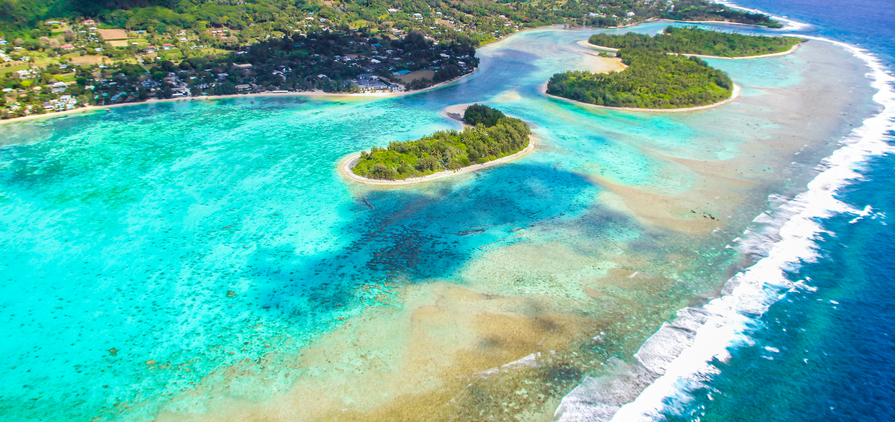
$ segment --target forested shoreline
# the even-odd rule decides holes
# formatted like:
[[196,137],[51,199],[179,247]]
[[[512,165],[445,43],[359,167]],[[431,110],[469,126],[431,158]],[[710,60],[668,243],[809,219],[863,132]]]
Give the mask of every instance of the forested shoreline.
[[468,107],[464,114],[464,121],[470,126],[461,131],[451,130],[441,131],[414,141],[393,142],[386,148],[373,147],[369,153],[363,150],[351,170],[355,174],[369,179],[390,180],[401,180],[413,177],[420,177],[443,171],[457,170],[476,164],[482,164],[517,153],[529,145],[531,132],[527,124],[519,119],[508,117],[498,110],[482,105],[477,104]]
[[160,99],[273,92],[390,93],[423,89],[473,72],[478,64],[474,49],[524,29],[557,24],[603,26],[628,26],[654,19],[703,19],[780,26],[768,16],[734,10],[707,0],[619,0],[455,2],[337,0],[324,2],[301,0],[0,0],[0,119],[38,115],[96,105],[103,106]]
[[622,35],[594,34],[588,40],[589,44],[618,49],[616,54],[627,67],[624,71],[601,74],[582,71],[571,71],[554,74],[547,83],[546,93],[551,95],[600,106],[651,109],[676,109],[706,106],[728,99],[733,95],[734,83],[726,73],[710,66],[700,58],[686,55],[706,55],[728,57],[754,56],[785,52],[805,40],[794,37],[779,37],[749,36],[732,33],[704,30],[694,27],[677,27],[669,26],[663,32],[651,37],[643,34],[627,33]]
[[771,54],[784,52],[803,41],[796,37],[782,37],[750,36],[734,33],[703,30],[696,27],[680,27],[668,26],[664,31],[652,37],[648,35],[635,33],[627,33],[623,35],[595,34],[588,39],[589,43],[598,46],[620,49],[631,48],[643,48],[671,53],[692,54],[726,57],[744,57]]
[[605,74],[599,74],[583,71],[571,71],[553,75],[547,84],[547,93],[581,102],[603,106],[651,109],[670,109],[696,107],[712,104],[730,98],[734,86],[732,80],[722,71],[712,68],[699,58],[665,54],[664,52],[640,48],[624,49],[619,52],[623,62],[628,66],[624,71]]

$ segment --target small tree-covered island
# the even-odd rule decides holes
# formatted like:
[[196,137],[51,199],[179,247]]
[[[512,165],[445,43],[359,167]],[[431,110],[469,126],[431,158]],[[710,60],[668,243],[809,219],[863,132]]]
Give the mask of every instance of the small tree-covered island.
[[805,40],[795,37],[787,37],[747,36],[742,34],[703,30],[696,27],[680,27],[668,26],[664,31],[652,37],[648,35],[635,33],[627,33],[623,35],[594,34],[587,40],[592,45],[617,49],[632,48],[645,48],[672,53],[716,56],[729,58],[755,56],[785,52]]
[[601,106],[646,109],[681,109],[708,106],[730,99],[734,95],[735,85],[726,73],[710,66],[700,58],[686,55],[702,54],[729,57],[742,57],[787,52],[804,40],[792,37],[759,37],[703,30],[694,27],[686,28],[667,27],[664,32],[652,37],[640,34],[611,35],[599,34],[590,37],[589,42],[604,47],[620,49],[615,53],[627,67],[623,71],[604,74],[581,71],[570,71],[556,74],[547,82],[546,94],[585,103]]
[[440,131],[417,140],[401,142],[391,142],[387,148],[373,147],[370,152],[362,151],[359,157],[349,171],[364,178],[379,180],[402,180],[410,178],[421,177],[444,171],[455,171],[477,164],[483,164],[521,152],[530,145],[531,130],[527,124],[520,119],[508,117],[498,110],[483,105],[475,104],[465,110],[463,119],[468,126],[461,131],[452,130]]

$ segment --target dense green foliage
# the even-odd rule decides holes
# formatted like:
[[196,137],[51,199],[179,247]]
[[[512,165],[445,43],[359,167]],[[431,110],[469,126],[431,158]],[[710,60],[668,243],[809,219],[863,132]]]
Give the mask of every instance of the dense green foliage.
[[472,126],[476,126],[482,124],[487,127],[494,126],[502,119],[506,117],[501,111],[481,104],[473,104],[465,110],[463,118],[466,123]]
[[469,37],[475,46],[514,32],[520,28],[562,23],[608,26],[636,23],[653,18],[718,20],[771,25],[775,23],[766,16],[744,13],[704,0],[675,0],[671,3],[661,0],[468,0],[461,2],[449,2],[426,0],[340,0],[323,2],[314,0],[256,0],[248,1],[226,0],[0,0],[0,33],[11,39],[17,37],[28,38],[30,32],[43,20],[93,18],[106,27],[148,31],[154,34],[174,33],[178,28],[201,32],[208,28],[227,28],[238,31],[241,43],[250,38],[261,38],[273,32],[288,34],[310,14],[327,20],[327,25],[336,30],[367,28],[383,32],[395,29],[403,31],[422,30],[439,41]]
[[595,34],[589,38],[589,43],[600,46],[615,48],[642,48],[675,53],[709,55],[727,57],[751,56],[784,52],[803,40],[795,37],[781,37],[749,36],[738,34],[704,30],[693,27],[677,27],[669,26],[663,32],[652,37],[647,35],[630,32],[623,35]]
[[[402,39],[390,40],[386,38],[365,38],[361,32],[342,34],[330,32],[311,34],[305,37],[296,35],[260,42],[239,53],[232,53],[224,57],[211,59],[212,63],[223,69],[229,69],[232,64],[253,64],[249,82],[271,90],[304,90],[319,89],[329,92],[351,92],[353,85],[348,81],[364,73],[373,73],[385,79],[393,79],[392,69],[414,71],[435,67],[439,68],[431,79],[420,79],[409,85],[408,89],[420,89],[467,74],[477,67],[479,61],[472,46],[455,42],[435,44],[415,30]],[[374,57],[373,50],[389,48],[390,54],[380,57],[375,64],[370,59]],[[234,84],[248,83],[246,76],[232,73]],[[346,61],[337,58],[350,54],[356,56],[354,60]],[[211,83],[215,80],[209,74],[207,82]],[[322,73],[326,78],[318,78]]]
[[620,50],[623,62],[629,66],[624,71],[605,74],[595,74],[590,72],[574,71],[555,74],[548,83],[547,93],[591,104],[620,107],[667,109],[708,105],[729,98],[733,87],[733,82],[724,72],[710,67],[702,60],[696,57],[669,55],[664,52],[639,48]]
[[454,170],[474,164],[484,163],[519,152],[529,144],[530,129],[522,120],[502,116],[495,124],[490,126],[480,123],[474,127],[468,127],[461,132],[451,130],[438,132],[415,141],[391,142],[387,149],[373,147],[370,153],[363,151],[353,170],[355,174],[374,179],[397,180],[428,175],[439,171]]
[[773,28],[779,28],[783,26],[777,22],[771,19],[768,15],[748,12],[728,8],[723,5],[717,3],[704,0],[675,0],[673,9],[662,16],[666,19],[685,21],[725,21],[765,26]]

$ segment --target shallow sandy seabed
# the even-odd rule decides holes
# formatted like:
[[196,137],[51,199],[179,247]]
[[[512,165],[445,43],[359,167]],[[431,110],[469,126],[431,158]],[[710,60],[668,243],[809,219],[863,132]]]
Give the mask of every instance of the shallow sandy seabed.
[[744,94],[723,114],[681,115],[681,121],[720,135],[743,116],[757,115],[774,122],[774,129],[741,128],[744,132],[755,131],[756,137],[738,146],[739,155],[726,160],[704,160],[671,156],[641,138],[630,145],[694,180],[684,192],[670,193],[622,184],[602,175],[597,165],[581,175],[604,189],[590,216],[624,218],[643,227],[647,237],[642,243],[593,242],[575,226],[530,227],[515,234],[513,244],[483,248],[479,257],[462,269],[459,281],[433,281],[397,288],[384,307],[367,309],[295,356],[277,356],[298,375],[291,389],[265,401],[243,400],[231,391],[232,385],[257,383],[264,375],[264,361],[224,369],[195,391],[172,400],[158,416],[158,421],[243,420],[421,420],[472,420],[480,417],[491,420],[549,420],[561,396],[574,387],[582,372],[596,369],[614,352],[628,357],[653,330],[633,327],[656,326],[676,309],[713,295],[725,276],[723,271],[682,294],[680,278],[712,262],[696,250],[714,256],[766,206],[767,193],[786,187],[787,168],[799,155],[809,164],[833,149],[851,101],[861,96],[833,75],[858,70],[845,53],[829,46],[813,46],[798,53],[810,67],[799,85],[770,90],[753,90],[746,84]]

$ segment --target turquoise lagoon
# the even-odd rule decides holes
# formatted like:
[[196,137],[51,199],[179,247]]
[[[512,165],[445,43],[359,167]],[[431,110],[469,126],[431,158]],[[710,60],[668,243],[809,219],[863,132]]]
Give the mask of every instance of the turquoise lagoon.
[[[130,106],[87,114],[5,125],[0,148],[0,320],[3,339],[0,343],[0,420],[405,420],[434,419],[543,420],[585,375],[630,376],[615,372],[675,310],[713,298],[732,273],[753,262],[750,252],[731,246],[746,229],[756,230],[755,216],[801,190],[842,136],[872,111],[863,65],[839,47],[812,40],[793,55],[759,60],[708,60],[745,89],[731,105],[693,113],[637,113],[588,109],[544,97],[539,88],[555,71],[588,68],[595,58],[576,43],[594,31],[547,28],[521,33],[480,50],[482,67],[472,75],[441,89],[398,98],[292,97],[212,100]],[[445,106],[482,102],[530,122],[539,141],[535,152],[510,164],[418,185],[384,188],[351,183],[340,176],[335,165],[345,154],[460,126],[438,115]],[[652,23],[632,29],[650,34],[668,23]]]

